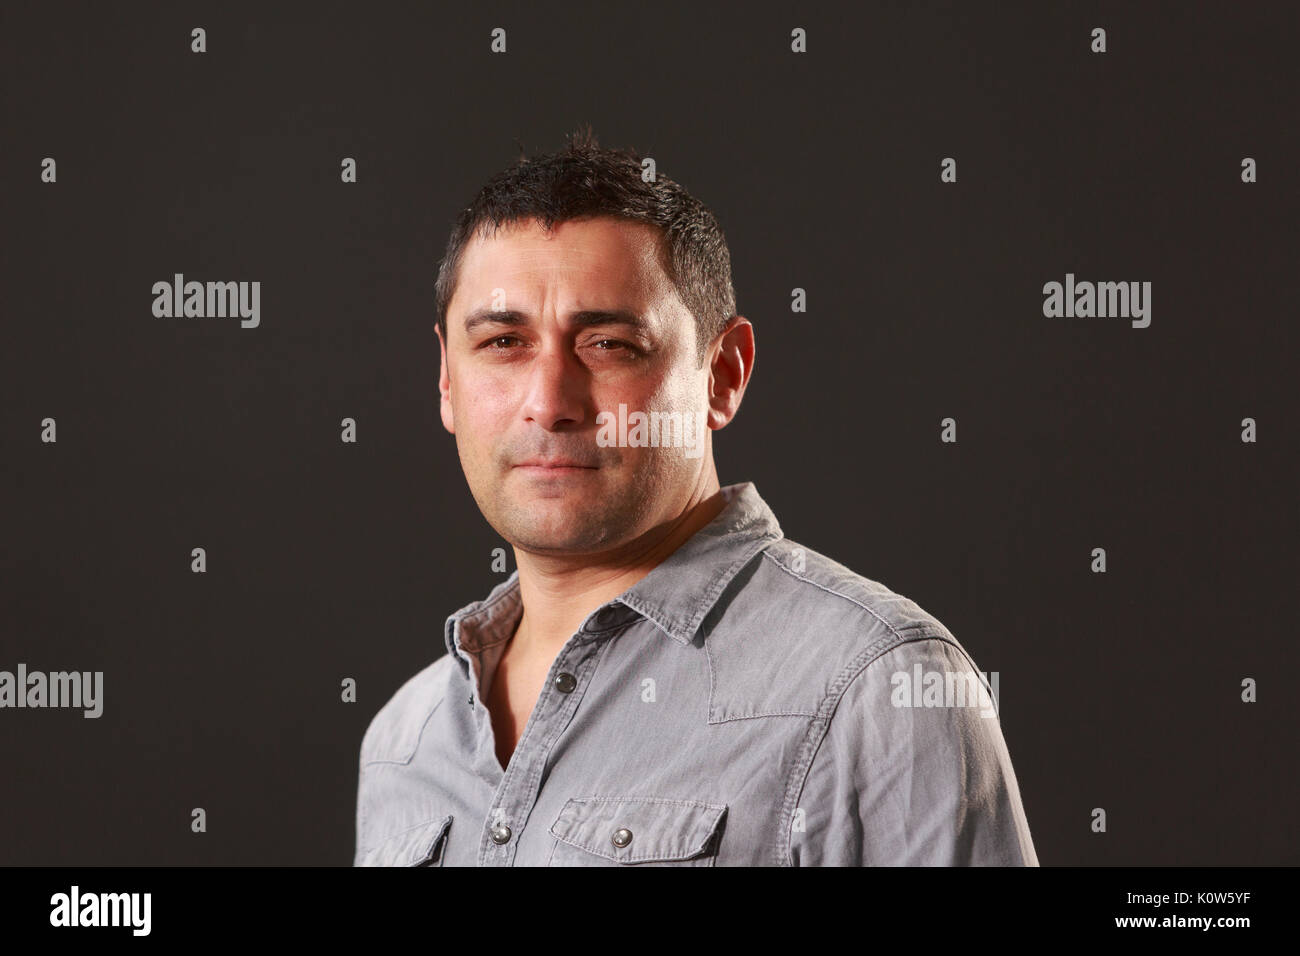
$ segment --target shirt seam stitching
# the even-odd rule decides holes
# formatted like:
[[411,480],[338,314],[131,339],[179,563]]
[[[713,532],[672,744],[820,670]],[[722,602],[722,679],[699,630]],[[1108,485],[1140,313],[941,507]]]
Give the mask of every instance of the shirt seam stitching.
[[443,695],[432,707],[425,717],[411,753],[401,760],[395,759],[373,758],[362,763],[362,769],[379,764],[386,764],[409,765],[418,751],[424,734],[434,714],[446,699],[446,690]]
[[781,837],[777,849],[778,863],[785,866],[793,866],[791,827],[798,799],[803,794],[816,755],[829,732],[833,718],[845,693],[868,667],[886,653],[904,644],[928,640],[936,640],[956,646],[946,635],[928,632],[916,635],[904,635],[894,629],[892,637],[874,641],[856,656],[835,678],[816,718],[812,721],[787,785],[787,794],[782,805]]
[[789,568],[769,551],[764,551],[763,555],[772,561],[776,566],[789,575],[820,590],[843,599],[864,610],[886,627],[896,636],[902,636],[902,632],[917,629],[932,629],[932,624],[922,621],[900,627],[889,622],[870,606],[842,592],[821,584]]

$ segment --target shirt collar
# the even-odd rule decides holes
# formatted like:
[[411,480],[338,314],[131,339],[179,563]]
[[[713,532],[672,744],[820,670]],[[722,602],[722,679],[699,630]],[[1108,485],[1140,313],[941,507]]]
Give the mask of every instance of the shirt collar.
[[[704,619],[735,575],[759,552],[784,535],[775,516],[751,481],[720,488],[726,503],[717,516],[624,593],[590,615],[582,628],[593,634],[620,626],[637,613],[656,624],[670,638],[685,645],[691,642]],[[445,642],[449,653],[456,656],[456,624],[460,623],[460,648],[471,653],[509,639],[521,612],[517,569],[484,599],[468,605],[446,619]],[[636,613],[630,614],[615,607],[619,604]]]

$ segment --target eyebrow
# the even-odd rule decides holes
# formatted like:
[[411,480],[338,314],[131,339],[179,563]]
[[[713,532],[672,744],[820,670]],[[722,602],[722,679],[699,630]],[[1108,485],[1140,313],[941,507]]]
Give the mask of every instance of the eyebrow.
[[[571,322],[582,328],[605,325],[626,325],[643,334],[649,335],[652,330],[650,323],[642,316],[630,310],[586,310],[573,313],[570,317]],[[469,313],[464,322],[464,328],[467,334],[471,334],[475,328],[484,325],[500,325],[513,327],[526,326],[530,318],[524,313],[512,310],[495,310],[487,308],[481,308]]]

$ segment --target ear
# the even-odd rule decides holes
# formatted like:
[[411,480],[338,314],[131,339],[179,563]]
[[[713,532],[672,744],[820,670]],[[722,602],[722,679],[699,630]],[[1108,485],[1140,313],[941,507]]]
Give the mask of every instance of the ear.
[[440,327],[435,324],[435,330],[437,334],[440,346],[440,372],[439,381],[440,403],[440,413],[443,424],[447,431],[454,434],[454,418],[450,392],[450,383],[446,344]]
[[708,427],[718,431],[731,421],[738,410],[755,362],[755,342],[752,325],[744,316],[734,315],[719,334],[710,350],[709,398]]

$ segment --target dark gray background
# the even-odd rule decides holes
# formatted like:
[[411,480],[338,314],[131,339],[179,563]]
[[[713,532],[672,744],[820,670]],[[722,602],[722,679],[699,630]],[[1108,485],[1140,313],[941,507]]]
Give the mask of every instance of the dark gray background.
[[[405,679],[442,653],[443,619],[496,584],[489,552],[502,543],[477,511],[437,412],[433,286],[452,218],[484,180],[519,154],[556,149],[576,123],[590,120],[605,145],[635,145],[715,210],[730,240],[739,308],[756,325],[757,367],[739,418],[715,439],[721,481],[754,481],[790,536],[913,598],[955,632],[982,669],[1000,672],[1002,722],[1043,864],[1268,864],[1300,862],[1295,759],[1296,587],[1297,16],[1293,4],[519,4],[44,4],[0,13],[4,348],[0,350],[0,669],[104,670],[104,716],[88,721],[76,710],[0,710],[0,864],[350,863],[359,741],[370,718]],[[1152,326],[1134,330],[1125,319],[1044,319],[1041,286],[1069,272],[1081,279],[1153,282]],[[185,278],[262,282],[262,323],[152,317],[153,282]],[[492,27],[508,29],[508,54],[487,52]],[[359,183],[339,182],[341,157],[358,158]],[[1108,29],[1109,53],[1089,53],[1092,27]],[[339,442],[340,419],[358,420],[359,444]],[[794,26],[808,29],[809,53],[788,52]],[[791,288],[808,289],[808,314],[790,313]],[[943,417],[958,419],[958,444],[938,441]],[[207,28],[208,53],[190,53],[191,27]],[[1243,156],[1259,161],[1259,183],[1240,183]],[[938,182],[944,156],[958,159],[958,183]],[[208,833],[190,833],[190,808],[207,809]],[[58,444],[39,442],[43,417],[57,418]],[[1089,572],[1091,548],[1107,549],[1108,573]],[[43,157],[58,160],[58,184],[38,180]],[[1259,680],[1259,703],[1239,701],[1245,676]],[[1090,832],[1091,808],[1107,808],[1108,833]],[[339,702],[342,678],[358,680],[359,702]],[[1258,420],[1258,444],[1238,440],[1245,416]],[[207,548],[207,574],[189,571],[194,546]]]

